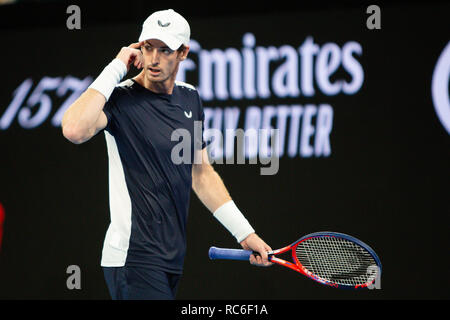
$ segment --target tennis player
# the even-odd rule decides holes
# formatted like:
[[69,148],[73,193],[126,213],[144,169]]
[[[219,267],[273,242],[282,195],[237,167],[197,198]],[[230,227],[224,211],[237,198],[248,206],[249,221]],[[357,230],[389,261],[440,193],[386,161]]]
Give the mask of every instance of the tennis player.
[[[250,264],[261,266],[271,265],[266,254],[271,249],[258,235],[233,201],[218,174],[208,162],[205,141],[201,138],[191,142],[193,153],[202,162],[175,164],[171,157],[171,150],[180,141],[172,141],[171,136],[175,129],[186,129],[194,136],[194,121],[204,121],[204,114],[199,94],[193,86],[175,80],[180,63],[187,58],[189,50],[190,28],[188,22],[172,9],[155,12],[146,19],[138,42],[122,48],[114,60],[107,65],[98,77],[90,86],[67,110],[62,121],[63,136],[75,144],[84,143],[101,131],[105,134],[109,163],[109,199],[111,221],[104,240],[101,263],[108,288],[113,299],[174,299],[183,268],[183,264],[186,251],[186,229],[191,187],[202,202],[213,214],[216,219],[232,234],[244,249],[252,250],[260,254],[250,256]],[[121,82],[132,65],[143,70],[135,77]]]

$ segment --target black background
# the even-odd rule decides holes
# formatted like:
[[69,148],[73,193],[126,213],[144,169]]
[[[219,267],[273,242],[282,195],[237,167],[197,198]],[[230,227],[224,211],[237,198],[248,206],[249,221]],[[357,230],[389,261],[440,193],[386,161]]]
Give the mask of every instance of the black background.
[[[183,278],[178,291],[177,299],[288,299],[448,299],[450,281],[446,274],[450,268],[448,183],[450,176],[450,137],[436,116],[431,97],[431,77],[437,59],[449,40],[448,4],[442,2],[379,2],[382,14],[382,30],[367,30],[367,3],[343,2],[338,6],[330,2],[294,6],[280,2],[276,8],[260,3],[257,8],[228,5],[217,8],[169,5],[189,19],[193,38],[205,48],[241,47],[242,34],[252,32],[261,46],[289,44],[298,48],[310,34],[316,43],[334,42],[341,45],[350,40],[360,42],[364,53],[358,58],[364,70],[364,83],[358,94],[329,97],[319,92],[313,97],[232,102],[207,102],[208,106],[238,105],[243,112],[248,105],[326,103],[333,105],[334,117],[331,139],[332,154],[325,158],[281,158],[279,172],[273,176],[260,176],[258,165],[215,165],[237,204],[263,239],[273,248],[279,248],[310,232],[330,230],[351,234],[365,241],[378,253],[383,264],[381,290],[339,291],[322,286],[282,267],[257,268],[241,262],[209,261],[207,254],[209,246],[237,247],[238,245],[192,193],[188,228],[188,247]],[[72,145],[48,121],[34,130],[22,129],[15,120],[8,130],[0,131],[0,200],[6,211],[3,242],[0,254],[0,299],[109,299],[100,266],[101,249],[109,220],[107,178],[107,158],[105,140],[101,134],[83,145]],[[0,115],[11,101],[12,93],[25,78],[31,77],[36,82],[45,76],[96,76],[121,48],[137,40],[143,20],[152,12],[167,7],[151,5],[144,1],[127,1],[126,6],[121,2],[73,2],[81,7],[82,30],[69,31],[66,27],[66,2],[32,2],[0,7],[1,71]],[[82,273],[82,290],[68,290],[66,268],[74,264],[80,266]],[[54,107],[63,100],[53,97]]]

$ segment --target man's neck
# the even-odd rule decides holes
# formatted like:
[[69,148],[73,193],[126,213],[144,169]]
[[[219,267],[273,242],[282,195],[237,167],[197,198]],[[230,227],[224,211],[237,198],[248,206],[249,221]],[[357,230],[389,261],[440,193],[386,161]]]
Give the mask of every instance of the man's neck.
[[144,74],[144,71],[143,71],[135,77],[133,79],[137,82],[142,86],[151,91],[155,93],[162,94],[172,94],[174,86],[175,81],[175,77],[171,77],[165,81],[163,82],[159,82],[151,81],[147,79]]

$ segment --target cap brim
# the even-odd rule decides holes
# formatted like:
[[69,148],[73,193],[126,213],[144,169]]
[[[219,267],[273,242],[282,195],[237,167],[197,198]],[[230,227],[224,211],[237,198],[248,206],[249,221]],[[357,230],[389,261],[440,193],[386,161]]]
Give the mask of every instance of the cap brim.
[[163,42],[172,50],[176,50],[184,43],[178,39],[174,37],[169,34],[161,33],[153,31],[149,32],[143,31],[140,36],[139,38],[139,42],[147,40],[155,39],[159,40]]

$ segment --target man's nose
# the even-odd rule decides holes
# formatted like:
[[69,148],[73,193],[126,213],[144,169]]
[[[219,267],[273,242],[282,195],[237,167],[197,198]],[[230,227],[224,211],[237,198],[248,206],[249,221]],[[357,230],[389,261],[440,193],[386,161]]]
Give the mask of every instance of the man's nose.
[[151,51],[150,56],[150,62],[152,66],[156,66],[159,65],[159,53],[157,49],[155,48]]

